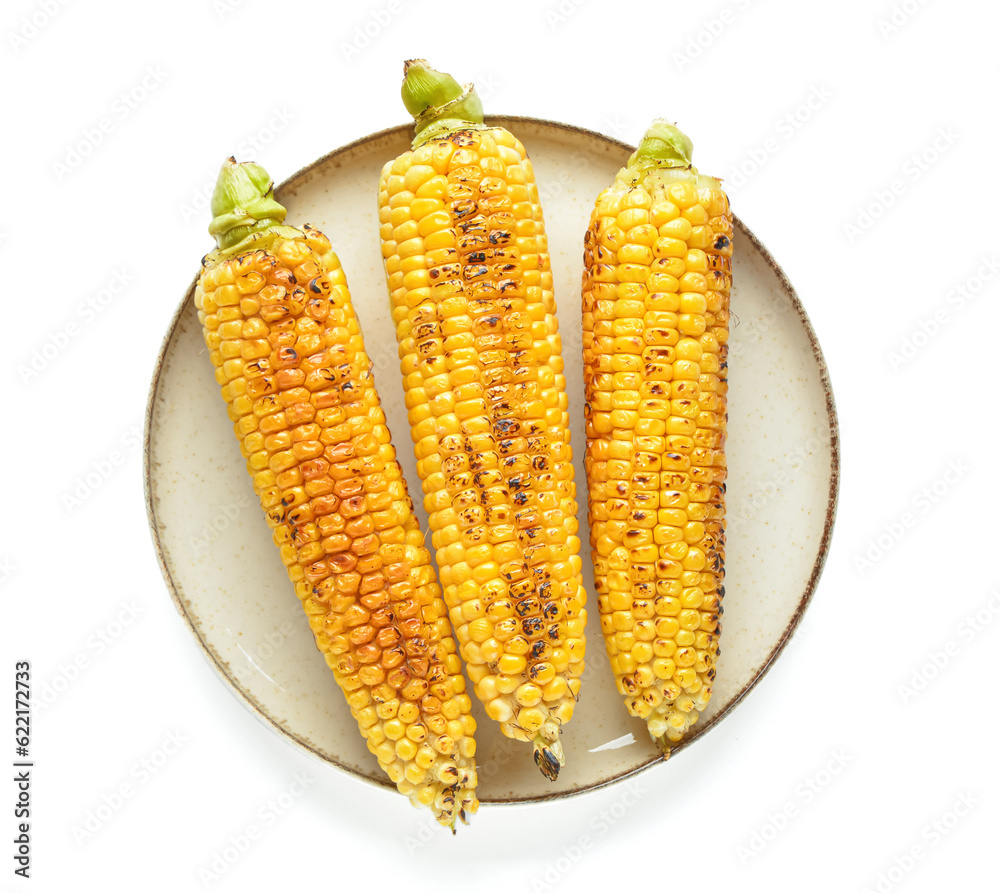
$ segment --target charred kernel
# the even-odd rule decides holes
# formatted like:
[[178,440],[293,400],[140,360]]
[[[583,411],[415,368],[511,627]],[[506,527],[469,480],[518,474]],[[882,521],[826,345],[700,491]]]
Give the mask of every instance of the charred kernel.
[[538,617],[527,617],[522,620],[521,626],[523,631],[526,636],[533,637],[541,631],[545,625],[543,620]]

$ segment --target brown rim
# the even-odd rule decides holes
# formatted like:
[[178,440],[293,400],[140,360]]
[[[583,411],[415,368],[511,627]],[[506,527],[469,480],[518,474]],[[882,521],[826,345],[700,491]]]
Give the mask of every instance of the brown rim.
[[[811,322],[794,288],[781,267],[752,231],[734,214],[734,222],[776,274],[808,337],[824,391],[829,426],[831,461],[827,510],[819,548],[809,580],[792,617],[775,646],[752,678],[718,714],[672,750],[672,756],[680,753],[711,730],[739,704],[767,673],[797,628],[813,596],[828,555],[839,495],[840,467],[839,426],[828,368]],[[371,778],[319,750],[278,723],[255,702],[229,671],[228,665],[204,638],[185,608],[161,543],[153,495],[151,450],[151,427],[163,365],[185,307],[192,298],[197,280],[196,276],[172,318],[158,354],[147,399],[143,435],[144,495],[151,536],[161,571],[176,609],[200,645],[207,660],[228,684],[227,688],[259,720],[324,763],[336,766],[357,780],[395,792],[395,786],[387,779]],[[413,125],[405,124],[368,135],[334,150],[296,172],[275,188],[277,196],[296,189],[304,179],[330,160],[376,140],[410,134]],[[485,798],[480,802],[492,805],[540,803],[597,790],[631,777],[663,762],[655,757],[613,777],[565,791],[529,797]],[[627,155],[635,150],[634,146],[592,130],[559,122],[524,116],[497,115],[486,118],[489,123],[515,130],[521,124],[556,129],[588,137],[619,149]]]

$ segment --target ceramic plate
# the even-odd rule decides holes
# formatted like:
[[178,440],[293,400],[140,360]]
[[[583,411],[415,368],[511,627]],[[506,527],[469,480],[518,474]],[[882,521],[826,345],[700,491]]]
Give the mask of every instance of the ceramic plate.
[[[166,335],[152,385],[147,416],[146,487],[151,528],[169,591],[182,615],[222,679],[255,714],[296,745],[327,762],[380,785],[390,785],[366,747],[312,637],[257,504],[205,350],[192,300],[193,283]],[[808,319],[788,280],[758,240],[736,221],[729,403],[729,524],[721,653],[713,700],[680,753],[716,725],[758,683],[802,617],[825,559],[833,522],[838,480],[837,424],[826,368]],[[406,418],[377,232],[377,182],[382,164],[408,147],[412,128],[400,127],[357,141],[317,161],[279,187],[276,195],[289,209],[288,223],[316,225],[330,237],[344,265],[395,444],[426,530]],[[588,131],[534,119],[495,118],[518,135],[532,157],[545,212],[569,391],[582,541],[587,552],[580,305],[582,240],[594,199],[629,156],[631,147]],[[555,784],[545,781],[532,763],[528,746],[504,739],[475,702],[482,803],[537,800],[592,789],[662,763],[639,720],[629,717],[616,691],[603,648],[595,597],[590,596],[586,671],[575,716],[564,732],[566,765]],[[585,585],[593,594],[593,579],[585,556]]]

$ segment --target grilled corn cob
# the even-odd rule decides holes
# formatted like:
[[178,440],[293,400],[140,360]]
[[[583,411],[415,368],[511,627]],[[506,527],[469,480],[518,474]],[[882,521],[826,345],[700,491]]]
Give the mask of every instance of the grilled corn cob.
[[470,679],[487,712],[510,738],[533,742],[535,763],[552,780],[565,760],[559,730],[572,716],[583,667],[586,617],[564,376],[546,237],[534,174],[522,144],[504,128],[485,126],[476,92],[418,61],[407,62],[402,92],[405,105],[417,121],[413,148],[383,167],[379,197],[382,246],[415,450],[445,598]]
[[344,694],[369,748],[391,780],[416,805],[431,806],[440,822],[451,825],[476,809],[474,721],[444,603],[390,439],[342,267],[327,238],[316,229],[284,227],[285,209],[273,199],[271,180],[261,166],[226,161],[212,201],[212,232],[220,248],[205,258],[195,297],[205,341],[257,495],[318,646]]
[[583,337],[591,546],[602,631],[618,688],[631,714],[646,719],[649,732],[667,756],[707,706],[716,672],[723,582],[727,349],[733,225],[728,199],[718,180],[698,174],[691,164],[691,143],[675,126],[657,120],[612,185],[598,196],[585,239],[583,290]]

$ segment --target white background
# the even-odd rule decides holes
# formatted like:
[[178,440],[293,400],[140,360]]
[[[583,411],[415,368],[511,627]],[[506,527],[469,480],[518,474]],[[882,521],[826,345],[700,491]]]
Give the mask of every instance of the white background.
[[[14,660],[30,659],[36,687],[63,679],[61,696],[34,716],[31,881],[13,876],[14,783],[0,785],[0,890],[268,890],[306,887],[511,890],[632,888],[855,891],[980,889],[994,853],[1000,784],[994,745],[1000,614],[996,569],[995,348],[997,325],[996,7],[983,2],[730,0],[707,5],[556,0],[500,4],[383,2],[266,4],[265,0],[182,0],[161,4],[11,0],[0,15],[4,196],[0,225],[5,334],[3,456],[9,472],[0,523],[2,676],[13,691]],[[489,110],[566,121],[635,143],[652,116],[666,115],[694,137],[699,168],[728,179],[735,210],[782,264],[808,311],[830,367],[842,434],[842,485],[833,546],[805,624],[760,687],[706,739],[637,782],[543,805],[484,808],[457,837],[435,831],[404,799],[312,761],[256,721],[219,681],[171,604],[155,558],[145,514],[139,439],[150,377],[163,334],[209,243],[206,214],[192,212],[225,155],[255,157],[280,180],[334,148],[407,119],[397,94],[403,59],[413,57],[489,86]],[[64,498],[115,451],[121,460],[79,506]],[[78,831],[124,782],[133,793],[86,839]],[[309,786],[266,828],[261,814],[305,774]],[[23,373],[36,350],[67,341],[37,375]],[[120,275],[128,283],[96,311],[80,310]],[[94,645],[119,617],[128,604],[136,615],[107,646]],[[0,737],[0,758],[13,760],[13,697],[8,694],[8,732]],[[264,830],[237,858],[231,846],[253,824]]]

